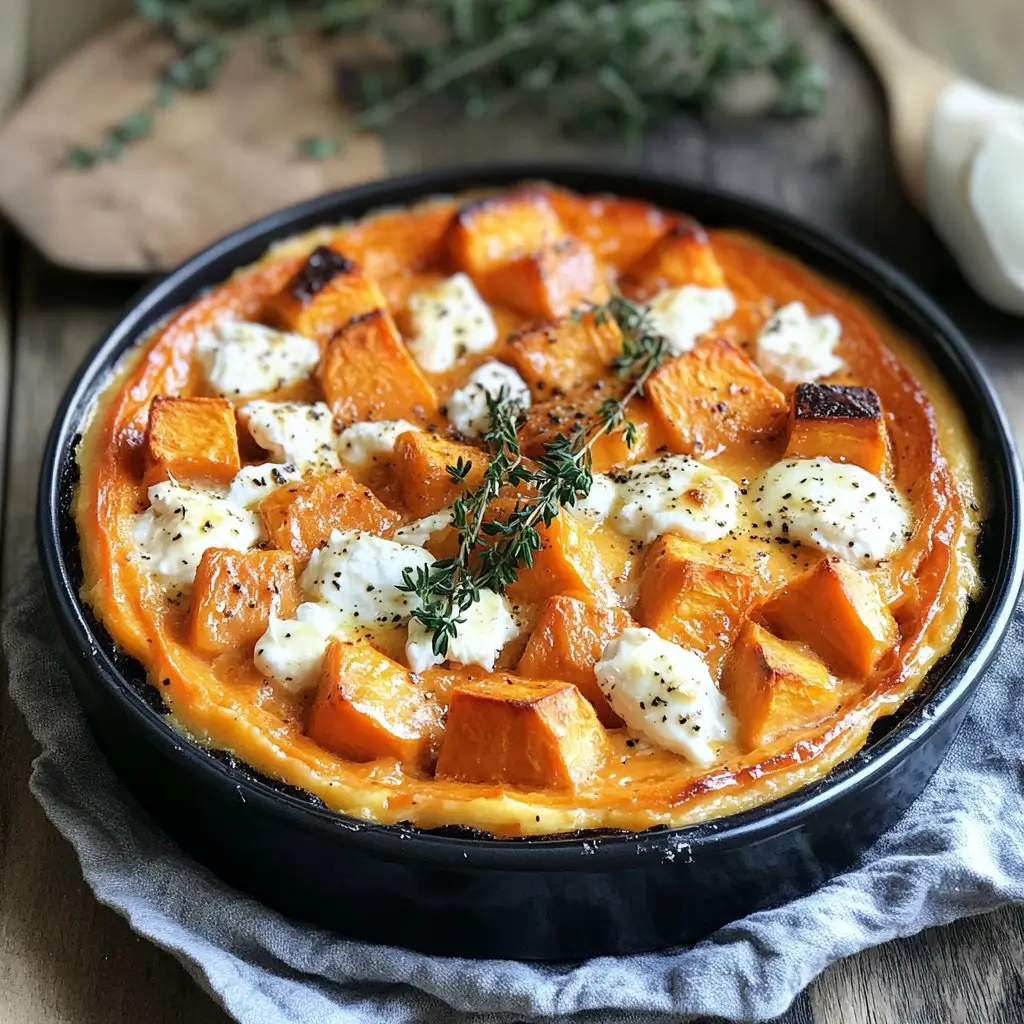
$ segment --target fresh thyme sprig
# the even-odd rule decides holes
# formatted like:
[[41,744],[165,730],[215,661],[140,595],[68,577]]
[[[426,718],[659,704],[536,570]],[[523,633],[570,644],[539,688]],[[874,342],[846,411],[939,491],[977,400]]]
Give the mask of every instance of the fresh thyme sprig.
[[[395,59],[383,67],[346,69],[340,80],[354,84],[359,109],[348,130],[381,130],[404,112],[435,96],[452,99],[469,118],[494,118],[516,107],[547,115],[568,134],[621,135],[635,140],[644,129],[677,113],[682,106],[703,111],[713,107],[728,84],[753,72],[775,80],[774,111],[791,116],[819,110],[826,87],[825,74],[789,36],[782,21],[764,0],[244,0],[135,0],[136,14],[158,27],[175,45],[175,56],[159,74],[152,100],[110,127],[99,144],[69,147],[67,164],[83,170],[120,157],[127,145],[151,133],[160,112],[180,94],[213,88],[233,50],[252,37],[265,41],[269,58],[279,64],[295,63],[289,46],[299,35],[314,32],[331,38],[356,33],[387,42]],[[323,160],[344,145],[345,133],[304,139],[299,148],[306,157]]]
[[[563,507],[571,507],[589,494],[593,483],[592,448],[599,438],[621,428],[628,447],[636,441],[636,428],[627,418],[627,407],[634,398],[643,396],[648,379],[668,354],[666,339],[656,331],[645,309],[618,295],[592,312],[598,323],[612,317],[623,332],[622,351],[611,363],[616,375],[631,382],[622,396],[601,403],[593,423],[583,424],[545,444],[543,453],[527,466],[520,449],[516,432],[523,409],[503,390],[487,397],[490,427],[484,438],[491,457],[480,486],[453,502],[453,522],[459,533],[458,555],[415,569],[405,569],[401,589],[416,596],[419,602],[411,615],[432,634],[432,649],[437,656],[444,657],[467,612],[486,588],[500,593],[515,580],[521,568],[529,568],[542,543],[541,526],[550,526]],[[532,493],[528,502],[520,496],[507,516],[487,519],[487,513],[504,488],[516,488],[526,484]],[[447,470],[454,482],[466,481],[473,464],[461,459]]]
[[[505,485],[524,482],[531,474],[524,465],[517,438],[517,430],[521,407],[511,400],[503,387],[497,395],[486,394],[490,425],[484,437],[490,456],[489,463],[477,488],[455,500],[452,507],[452,521],[459,533],[459,548],[456,557],[437,560],[430,565],[402,571],[404,584],[397,589],[417,595],[418,605],[412,614],[431,634],[434,653],[443,657],[447,652],[449,641],[457,636],[457,629],[465,620],[461,617],[479,598],[483,583],[472,565],[479,539],[492,524],[486,523],[486,513]],[[472,462],[460,457],[455,465],[446,468],[454,483],[464,483],[472,468]]]
[[621,424],[625,442],[630,449],[636,441],[636,425],[625,418],[625,409],[633,398],[643,396],[648,379],[668,354],[666,338],[657,332],[646,308],[617,295],[593,313],[599,323],[609,317],[615,320],[623,334],[623,344],[620,354],[613,359],[611,367],[619,377],[631,379],[632,383],[625,395],[618,399],[608,399],[599,407],[598,414],[604,426],[602,433],[610,433]]

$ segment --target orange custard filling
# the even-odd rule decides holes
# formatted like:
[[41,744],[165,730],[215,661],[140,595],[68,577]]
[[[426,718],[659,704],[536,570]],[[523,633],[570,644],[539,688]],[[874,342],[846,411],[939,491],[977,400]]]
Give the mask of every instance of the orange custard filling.
[[[171,317],[125,358],[97,403],[78,451],[81,474],[75,507],[85,573],[83,596],[119,648],[142,663],[182,732],[359,819],[433,827],[458,824],[505,836],[694,823],[762,804],[815,781],[862,746],[875,720],[895,710],[952,644],[978,583],[974,544],[984,505],[973,445],[961,411],[926,357],[855,296],[757,239],[733,230],[705,230],[686,217],[632,199],[582,196],[548,186],[527,186],[481,198],[439,199],[290,239]],[[505,585],[489,581],[441,655],[407,581],[464,551],[456,508],[479,488],[490,460],[488,396],[512,404],[523,465],[531,472],[580,423],[589,432],[594,486],[536,531],[539,547]],[[645,330],[660,340],[659,358],[623,410],[627,421],[596,436],[606,404],[624,397],[643,364],[617,372]],[[536,479],[506,482],[487,505],[484,543],[538,500]],[[638,311],[640,332],[609,309]]]

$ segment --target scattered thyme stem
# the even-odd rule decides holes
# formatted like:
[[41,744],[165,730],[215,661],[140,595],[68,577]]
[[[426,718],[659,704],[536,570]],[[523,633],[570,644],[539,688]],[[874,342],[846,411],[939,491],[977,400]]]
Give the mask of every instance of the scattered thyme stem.
[[[622,353],[611,364],[618,376],[630,378],[631,384],[619,399],[610,399],[597,411],[598,422],[547,442],[534,470],[526,467],[517,442],[517,423],[522,409],[503,391],[487,397],[490,426],[485,438],[493,455],[479,487],[454,503],[454,517],[460,533],[457,557],[404,573],[402,590],[416,595],[420,605],[411,613],[431,634],[434,653],[444,658],[451,638],[457,637],[462,613],[478,600],[485,587],[501,593],[516,577],[520,567],[532,565],[534,552],[541,547],[540,527],[550,525],[562,509],[587,496],[592,485],[592,448],[599,438],[621,427],[629,446],[635,441],[635,429],[625,416],[629,402],[643,394],[647,381],[668,354],[666,339],[655,331],[645,309],[617,295],[607,304],[587,312],[596,318],[614,317],[623,333]],[[502,526],[489,531],[485,515],[505,485],[531,484],[536,492],[529,507],[518,501]],[[448,470],[453,480],[464,480],[469,469],[462,461]]]

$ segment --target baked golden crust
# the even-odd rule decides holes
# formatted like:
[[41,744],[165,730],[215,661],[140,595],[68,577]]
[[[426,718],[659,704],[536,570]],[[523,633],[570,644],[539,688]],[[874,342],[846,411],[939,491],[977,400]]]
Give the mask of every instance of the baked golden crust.
[[[432,826],[462,824],[498,834],[541,834],[601,827],[632,829],[705,820],[769,801],[816,779],[860,747],[877,717],[893,712],[953,642],[977,577],[972,543],[983,511],[973,451],[960,411],[927,361],[863,304],[799,263],[743,233],[696,229],[689,220],[634,200],[582,196],[538,185],[523,196],[500,194],[459,214],[460,201],[444,199],[292,239],[173,316],[128,357],[98,403],[78,453],[82,473],[75,507],[86,577],[82,594],[119,647],[143,664],[181,729],[201,743],[230,750],[260,771],[312,792],[338,811],[371,820]],[[251,646],[214,650],[195,643],[188,593],[168,595],[135,557],[134,518],[147,506],[147,426],[156,397],[208,398],[211,393],[194,353],[197,336],[224,317],[281,322],[302,331],[299,281],[309,252],[324,244],[344,256],[337,268],[358,267],[408,341],[409,296],[483,260],[481,294],[508,297],[496,253],[521,270],[536,245],[585,245],[600,273],[600,295],[622,275],[632,290],[685,286],[686,267],[698,267],[701,287],[727,286],[737,306],[695,350],[662,374],[678,382],[643,404],[644,459],[664,445],[704,458],[742,487],[785,456],[793,383],[763,378],[754,361],[756,339],[775,309],[796,302],[836,318],[842,328],[835,352],[843,366],[826,383],[872,389],[884,414],[886,475],[912,508],[913,532],[897,552],[861,573],[894,625],[880,648],[852,663],[804,648],[791,656],[739,624],[751,621],[772,630],[772,597],[823,562],[822,552],[748,531],[702,544],[699,556],[668,544],[646,552],[608,527],[574,519],[553,530],[538,565],[512,588],[516,601],[544,603],[542,633],[507,644],[494,671],[455,665],[428,669],[410,682],[401,663],[392,669],[432,701],[430,729],[380,746],[391,753],[368,761],[365,742],[355,759],[326,748],[305,732],[316,695],[270,685],[254,664]],[[728,664],[759,666],[759,691],[783,679],[787,694],[737,737],[722,743],[708,768],[624,729],[568,647],[583,635],[590,664],[597,644],[631,621],[630,614],[674,640],[695,636],[716,682],[739,631],[747,647]],[[445,401],[480,364],[512,351],[511,364],[529,366],[535,413],[549,401],[593,407],[594,367],[590,358],[575,380],[570,360],[545,360],[537,327],[521,310],[563,316],[563,307],[542,297],[518,303],[490,302],[497,340],[442,371],[418,370],[395,338],[377,395],[372,381],[332,373],[332,405],[366,409],[386,400],[388,418],[404,418],[436,432],[438,448],[458,448],[465,439],[446,439]],[[547,776],[505,766],[486,782],[486,768],[435,774],[433,751],[444,743],[443,718],[453,691],[463,703],[462,730],[493,719],[545,752]],[[430,486],[446,492],[435,500],[408,475],[430,432],[399,440],[396,464],[353,470],[347,486],[365,489],[359,527],[381,534],[451,501],[450,482],[439,476]],[[699,361],[706,377],[705,352],[724,353],[760,386],[759,405],[748,416],[742,403],[721,419],[685,367]],[[520,713],[512,730],[494,699],[470,716],[466,694],[490,693],[512,674],[525,647],[530,674],[558,714]],[[603,727],[587,718],[583,755],[559,745],[555,722],[581,713],[562,682],[594,704]],[[316,376],[260,398],[323,402],[324,389]],[[690,585],[699,575],[717,606],[669,600],[658,588]],[[501,251],[474,232],[490,222],[520,226]],[[815,666],[812,695],[802,700],[794,666],[820,663],[833,670],[825,682]],[[337,346],[319,313],[311,334],[326,352]],[[608,443],[601,469],[634,457]],[[786,726],[784,708],[812,706],[816,713]],[[243,464],[258,462],[243,431],[239,441]],[[390,659],[403,660],[390,640],[373,640]],[[568,680],[547,674],[549,664],[573,666]],[[409,374],[410,409],[402,409],[402,374]],[[805,623],[803,636],[777,636],[791,644],[818,635]],[[310,551],[292,547],[299,574]],[[345,679],[330,677],[334,692],[347,692]],[[743,586],[718,586],[723,573]],[[749,691],[731,680],[726,695]],[[733,610],[719,605],[741,593]],[[523,206],[533,219],[516,221]]]

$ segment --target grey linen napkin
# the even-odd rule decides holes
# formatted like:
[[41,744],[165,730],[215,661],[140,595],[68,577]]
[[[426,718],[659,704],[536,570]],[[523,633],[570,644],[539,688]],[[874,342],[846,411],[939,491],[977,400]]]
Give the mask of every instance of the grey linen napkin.
[[833,961],[874,945],[1024,897],[1024,743],[1024,704],[1021,693],[1024,615],[1019,607],[1000,655],[988,674],[950,755],[903,821],[880,839],[855,868],[807,897],[736,922],[694,947],[631,957],[598,959],[569,966],[449,959],[358,943],[284,918],[228,886],[180,852],[121,787],[92,740],[54,643],[55,628],[34,558],[4,608],[2,634],[12,694],[42,750],[33,767],[31,789],[51,820],[76,849],[86,880],[100,901],[124,915],[134,930],[170,952],[242,1024],[495,1024],[530,1019],[651,1024],[707,1015],[734,1020],[766,1020],[781,1014],[800,990]]

